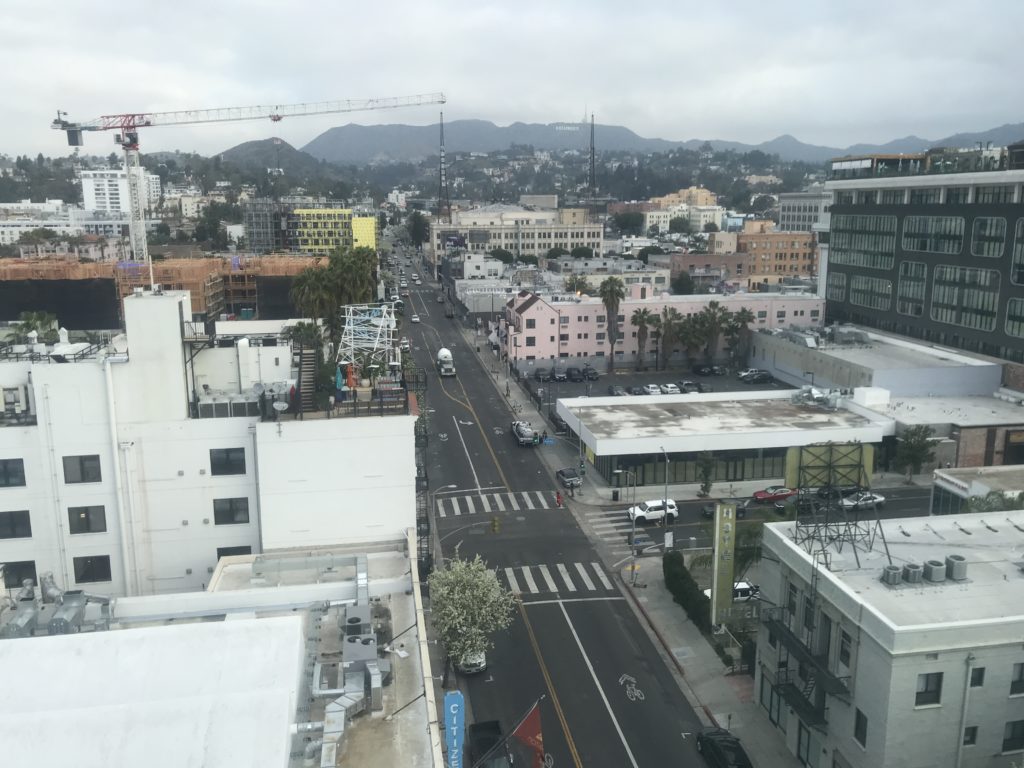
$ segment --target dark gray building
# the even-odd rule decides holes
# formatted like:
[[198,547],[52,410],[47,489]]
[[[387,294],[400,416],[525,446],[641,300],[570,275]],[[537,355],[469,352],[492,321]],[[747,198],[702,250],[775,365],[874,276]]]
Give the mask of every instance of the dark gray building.
[[1007,148],[967,150],[941,149],[913,155],[880,155],[834,159],[826,188],[833,193],[828,260],[824,266],[827,322],[851,322],[918,339],[1024,363],[1024,168],[1019,161],[1019,146]]

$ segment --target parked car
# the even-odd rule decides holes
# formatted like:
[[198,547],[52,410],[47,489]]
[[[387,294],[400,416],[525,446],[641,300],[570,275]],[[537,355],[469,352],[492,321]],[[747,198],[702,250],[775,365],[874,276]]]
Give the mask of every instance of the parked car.
[[566,370],[566,374],[569,381],[574,382],[583,382],[585,379],[583,372],[580,368],[575,367],[571,367]]
[[464,674],[475,674],[485,671],[487,666],[486,657],[484,652],[472,653],[456,661],[455,666],[458,671]]
[[817,497],[824,499],[839,499],[859,493],[867,490],[856,484],[842,484],[840,485],[828,485],[820,487],[817,491]]
[[595,381],[599,379],[599,372],[595,369],[589,365],[584,365],[583,372],[586,380],[591,381]]
[[670,395],[681,394],[680,389],[673,383],[667,383],[660,385],[660,394]]
[[750,368],[739,371],[736,377],[742,380],[752,375],[760,373],[765,373],[767,372],[760,369],[753,368]]
[[683,393],[702,393],[712,391],[711,387],[700,382],[695,382],[689,380],[685,380],[677,383],[677,385]]
[[760,503],[767,503],[780,501],[784,501],[798,493],[796,490],[781,486],[771,486],[753,494],[753,499]]
[[726,375],[727,371],[724,367],[718,366],[712,366],[711,369],[713,375],[717,376],[721,376]]
[[564,382],[568,380],[567,373],[565,369],[555,368],[552,373],[552,377],[554,381],[560,382]]
[[544,382],[551,381],[551,374],[549,369],[545,368],[537,368],[534,373],[534,379],[539,382]]
[[568,467],[557,470],[556,477],[564,488],[576,488],[580,487],[582,483],[582,479],[576,469],[571,467]]
[[679,513],[675,501],[671,499],[664,501],[659,499],[642,502],[628,509],[627,513],[630,519],[640,523],[652,521],[659,521],[667,516],[669,522],[673,522]]
[[418,314],[415,314],[411,315],[410,320],[413,323],[420,323],[420,318]]
[[549,414],[549,420],[550,420],[554,430],[554,434],[559,435],[566,435],[569,431],[568,426],[564,419],[556,412],[551,411]]
[[647,384],[642,387],[643,394],[652,395],[657,395],[661,393],[660,385],[654,384]]
[[608,394],[611,396],[626,396],[629,394],[623,386],[617,385],[609,385],[608,390]]
[[410,342],[407,337],[402,337],[400,343],[400,349],[405,352],[409,352],[411,348]]
[[[735,583],[733,590],[733,602],[748,602],[755,599],[760,599],[759,592],[759,586],[745,581]],[[704,595],[710,599],[712,594],[711,589],[707,589],[703,591]]]
[[703,756],[706,762],[714,768],[752,768],[752,763],[740,743],[739,739],[734,736],[727,730],[719,728],[708,728],[697,734],[696,741],[696,748]]
[[849,496],[841,500],[840,504],[844,509],[853,510],[883,506],[885,502],[885,497],[877,493],[871,492],[865,492],[858,494]]
[[[495,720],[474,723],[468,726],[467,733],[469,760],[466,764],[481,768],[511,768],[512,760],[500,722]],[[463,765],[461,760],[456,764]]]
[[714,517],[716,505],[720,503],[724,504],[729,503],[734,504],[736,508],[736,515],[737,519],[742,519],[746,517],[747,511],[751,503],[751,499],[724,499],[717,501],[711,501],[704,504],[701,510],[702,516],[710,519]]
[[635,396],[640,395],[644,395],[649,394],[644,387],[638,386],[633,386],[628,389],[628,393]]
[[699,376],[708,376],[712,375],[713,371],[712,367],[707,365],[697,364],[699,365],[694,365],[691,369],[692,373]]
[[773,381],[773,377],[766,372],[762,371],[750,375],[741,380],[747,384],[761,384],[770,383]]

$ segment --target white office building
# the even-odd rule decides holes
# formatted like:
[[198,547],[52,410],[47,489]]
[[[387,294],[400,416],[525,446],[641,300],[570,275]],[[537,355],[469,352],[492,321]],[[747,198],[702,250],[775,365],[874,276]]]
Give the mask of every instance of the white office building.
[[830,224],[830,208],[833,201],[833,192],[822,187],[803,192],[779,194],[779,221],[778,230],[798,232],[817,231],[828,232]]
[[145,293],[124,299],[125,333],[109,346],[67,343],[5,347],[0,362],[4,409],[0,417],[0,557],[7,589],[50,570],[62,586],[110,595],[131,595],[202,589],[222,555],[393,540],[415,525],[414,417],[399,408],[397,415],[333,418],[310,412],[298,421],[288,412],[278,418],[270,399],[286,400],[302,369],[277,322],[219,323],[214,334],[192,322],[188,292]]
[[860,525],[840,525],[833,514],[832,525],[817,525],[822,519],[770,524],[764,528],[761,568],[762,609],[755,686],[766,717],[784,733],[788,746],[803,765],[819,768],[1009,768],[1024,759],[1024,511],[878,520],[862,513]]
[[[108,169],[104,170],[84,170],[80,172],[83,196],[83,208],[88,211],[95,211],[110,214],[128,214],[130,206],[127,173],[124,169]],[[140,168],[140,191],[147,211],[154,209],[159,201],[161,192],[161,184],[159,176],[149,173]]]

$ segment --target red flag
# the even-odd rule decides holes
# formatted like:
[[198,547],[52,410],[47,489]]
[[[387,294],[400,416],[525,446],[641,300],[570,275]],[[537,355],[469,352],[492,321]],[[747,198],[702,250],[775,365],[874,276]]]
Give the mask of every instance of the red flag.
[[511,734],[515,739],[527,748],[532,757],[531,768],[543,768],[545,754],[542,734],[540,713],[538,703],[535,703],[531,709]]

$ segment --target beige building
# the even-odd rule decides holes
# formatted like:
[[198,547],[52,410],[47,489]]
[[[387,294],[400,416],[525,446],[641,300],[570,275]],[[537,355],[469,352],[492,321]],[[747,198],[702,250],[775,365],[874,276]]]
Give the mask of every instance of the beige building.
[[717,198],[715,194],[702,187],[692,186],[661,197],[652,197],[651,202],[662,208],[668,208],[682,204],[693,206],[717,206]]
[[788,277],[810,277],[817,274],[817,263],[814,235],[808,232],[779,232],[772,221],[752,220],[745,222],[743,232],[737,234],[736,252],[746,256],[748,288],[755,288],[759,285],[780,284]]

